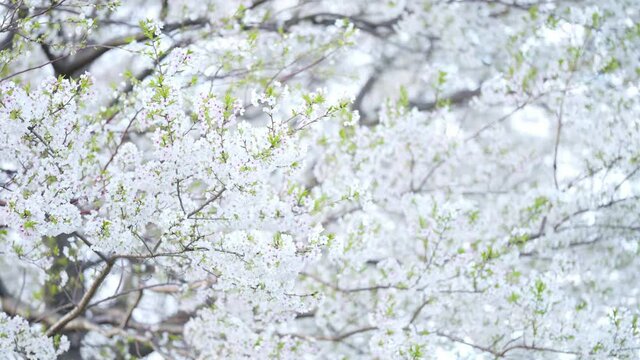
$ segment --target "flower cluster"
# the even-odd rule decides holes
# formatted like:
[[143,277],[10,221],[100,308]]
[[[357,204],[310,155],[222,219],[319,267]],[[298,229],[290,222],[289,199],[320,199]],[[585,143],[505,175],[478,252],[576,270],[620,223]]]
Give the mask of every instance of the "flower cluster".
[[0,82],[0,304],[0,357],[50,360],[70,349],[86,358],[140,358],[150,355],[179,359],[239,358],[272,359],[348,358],[352,359],[489,358],[637,358],[640,354],[640,280],[638,271],[640,192],[640,14],[635,0],[566,2],[552,1],[230,1],[87,2],[20,1],[3,7]]

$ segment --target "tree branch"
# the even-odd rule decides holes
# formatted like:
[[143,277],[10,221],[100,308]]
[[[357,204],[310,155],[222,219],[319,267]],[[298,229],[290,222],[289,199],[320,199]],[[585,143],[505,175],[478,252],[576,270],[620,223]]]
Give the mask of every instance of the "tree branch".
[[93,296],[109,274],[113,266],[115,261],[113,260],[107,261],[105,266],[94,281],[75,308],[61,318],[46,331],[46,336],[52,336],[61,330],[71,321],[83,313]]

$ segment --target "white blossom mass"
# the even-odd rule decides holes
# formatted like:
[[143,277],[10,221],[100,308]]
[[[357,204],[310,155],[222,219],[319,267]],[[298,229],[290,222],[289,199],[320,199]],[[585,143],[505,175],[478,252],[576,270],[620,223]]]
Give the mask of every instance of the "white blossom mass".
[[640,359],[640,0],[0,0],[0,359],[381,359]]

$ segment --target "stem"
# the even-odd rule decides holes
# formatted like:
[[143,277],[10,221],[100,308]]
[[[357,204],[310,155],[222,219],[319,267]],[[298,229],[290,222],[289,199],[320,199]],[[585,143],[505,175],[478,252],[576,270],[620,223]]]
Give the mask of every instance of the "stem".
[[62,329],[71,321],[82,314],[100,286],[104,281],[110,272],[114,264],[113,259],[105,263],[107,264],[99,274],[83,297],[75,308],[61,318],[48,329],[46,333],[47,336],[52,336]]

